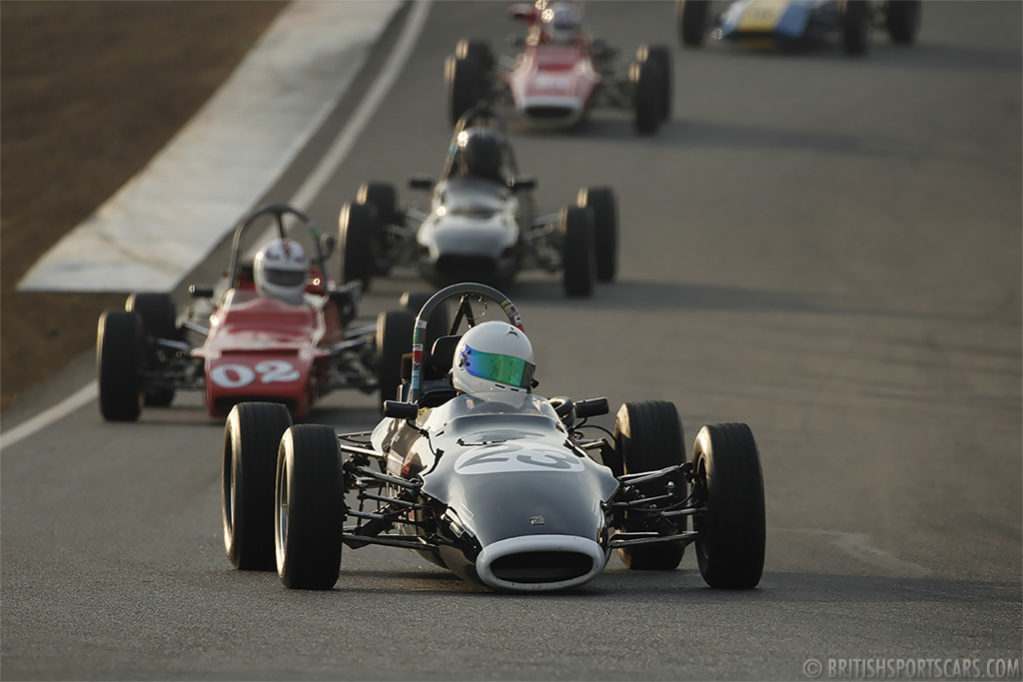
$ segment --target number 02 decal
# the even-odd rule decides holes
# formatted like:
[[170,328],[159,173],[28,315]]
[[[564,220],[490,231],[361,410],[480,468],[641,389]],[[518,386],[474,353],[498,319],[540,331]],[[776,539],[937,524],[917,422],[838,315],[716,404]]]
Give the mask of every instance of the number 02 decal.
[[258,363],[253,367],[239,364],[227,364],[219,365],[211,370],[209,374],[211,381],[225,388],[240,388],[251,383],[259,377],[259,383],[291,382],[300,378],[300,372],[289,362],[281,360],[269,360]]

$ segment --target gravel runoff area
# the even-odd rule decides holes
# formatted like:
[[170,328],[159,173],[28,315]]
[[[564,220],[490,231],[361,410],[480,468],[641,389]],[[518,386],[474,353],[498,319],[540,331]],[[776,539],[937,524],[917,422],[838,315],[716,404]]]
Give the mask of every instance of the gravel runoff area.
[[95,343],[96,320],[103,309],[121,306],[127,292],[109,295],[17,292],[17,282],[47,249],[84,219],[148,162],[218,88],[287,3],[279,1],[118,1],[48,2],[5,0],[0,3],[0,341],[0,410],[9,407],[24,390],[52,375]]

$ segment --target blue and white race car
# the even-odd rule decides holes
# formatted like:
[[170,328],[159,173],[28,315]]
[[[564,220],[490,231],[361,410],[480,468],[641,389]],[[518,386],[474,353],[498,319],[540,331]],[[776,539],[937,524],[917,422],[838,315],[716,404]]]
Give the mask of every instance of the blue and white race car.
[[676,13],[680,39],[686,47],[701,47],[712,22],[715,27],[710,31],[712,39],[732,41],[750,47],[773,47],[790,48],[840,37],[845,52],[854,55],[864,55],[869,47],[871,30],[876,26],[886,29],[894,43],[906,45],[914,43],[920,26],[921,0],[884,0],[877,2],[866,0],[736,0],[728,3],[720,13],[711,13],[711,0],[676,0]]

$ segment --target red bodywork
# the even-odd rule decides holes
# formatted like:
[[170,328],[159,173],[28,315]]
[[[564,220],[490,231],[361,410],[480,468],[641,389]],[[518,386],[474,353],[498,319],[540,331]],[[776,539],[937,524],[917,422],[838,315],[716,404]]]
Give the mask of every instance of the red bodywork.
[[592,43],[587,33],[581,30],[570,44],[557,44],[548,41],[537,20],[537,14],[527,5],[516,5],[509,11],[513,17],[524,19],[531,24],[526,40],[526,48],[520,56],[514,69],[504,76],[517,111],[534,125],[566,126],[574,124],[584,116],[590,105],[601,77],[595,68],[591,55]]
[[[343,340],[344,334],[336,308],[325,295],[307,296],[307,304],[293,305],[259,296],[250,282],[244,282],[224,293],[216,312],[210,317],[210,330],[202,347],[192,350],[192,356],[204,359],[205,377],[205,400],[208,413],[215,417],[223,417],[240,401],[268,401],[286,403],[294,419],[303,418],[315,400],[329,390],[330,346]],[[319,295],[323,289],[321,279],[316,276],[307,291]]]

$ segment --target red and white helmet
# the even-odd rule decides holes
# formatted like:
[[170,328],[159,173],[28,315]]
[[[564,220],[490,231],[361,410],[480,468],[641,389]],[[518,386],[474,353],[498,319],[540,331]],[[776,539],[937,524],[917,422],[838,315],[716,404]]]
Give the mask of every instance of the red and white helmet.
[[531,391],[535,364],[531,343],[521,330],[505,322],[489,321],[474,326],[463,335],[455,349],[452,371],[452,382],[455,389],[481,400],[494,400],[515,405],[521,404]]
[[301,304],[304,300],[303,294],[309,272],[309,263],[303,248],[299,243],[291,239],[278,239],[268,243],[260,249],[254,260],[253,275],[257,291],[260,295],[278,299],[291,304]]

